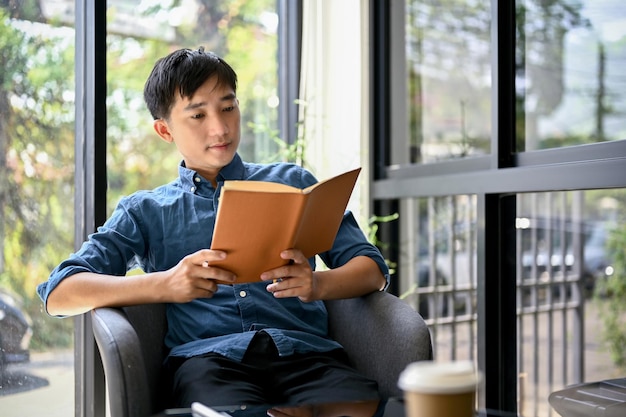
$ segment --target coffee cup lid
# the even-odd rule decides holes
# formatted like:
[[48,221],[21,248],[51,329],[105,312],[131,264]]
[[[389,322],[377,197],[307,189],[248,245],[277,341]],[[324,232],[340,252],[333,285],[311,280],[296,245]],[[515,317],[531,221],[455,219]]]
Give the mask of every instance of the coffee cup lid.
[[411,391],[427,393],[461,393],[473,390],[481,380],[481,373],[475,369],[474,364],[470,361],[438,362],[428,361],[412,362],[404,369],[400,375],[398,383],[399,387],[405,391]]

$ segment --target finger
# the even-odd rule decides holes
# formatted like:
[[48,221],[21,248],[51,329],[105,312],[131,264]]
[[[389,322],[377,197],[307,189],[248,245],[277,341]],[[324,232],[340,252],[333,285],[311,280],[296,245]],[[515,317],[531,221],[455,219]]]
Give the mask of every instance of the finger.
[[278,278],[274,278],[269,285],[266,286],[266,290],[271,293],[275,294],[280,291],[283,291],[289,288],[289,284],[287,283],[288,279],[284,277],[280,277]]
[[274,408],[267,411],[267,415],[271,417],[288,417],[292,415],[294,414],[289,414],[289,412],[284,412],[289,410]]
[[227,255],[226,252],[213,250],[209,249],[202,249],[190,255],[192,262],[197,265],[203,265],[206,261],[209,265],[212,261],[216,261],[220,260],[225,259]]
[[267,271],[263,272],[260,276],[261,280],[266,281],[271,281],[275,283],[280,281],[281,282],[285,280],[294,275],[294,271],[290,265],[280,267]]
[[280,298],[297,297],[302,295],[303,287],[298,281],[297,279],[286,279],[281,282],[269,284],[266,288],[267,291],[272,293],[276,298]]
[[195,281],[195,286],[203,290],[210,290],[214,292],[217,290],[217,284],[215,280],[215,279],[205,277],[201,277]]
[[289,250],[282,251],[280,255],[282,259],[290,260],[291,265],[292,264],[302,264],[308,261],[307,259],[300,250],[296,249],[287,249]]
[[205,280],[216,281],[222,281],[226,283],[233,283],[236,279],[236,275],[229,271],[216,267],[211,266],[208,261],[203,261],[201,266],[200,277]]
[[212,298],[215,294],[217,292],[210,289],[199,289],[198,288],[196,297],[193,298]]

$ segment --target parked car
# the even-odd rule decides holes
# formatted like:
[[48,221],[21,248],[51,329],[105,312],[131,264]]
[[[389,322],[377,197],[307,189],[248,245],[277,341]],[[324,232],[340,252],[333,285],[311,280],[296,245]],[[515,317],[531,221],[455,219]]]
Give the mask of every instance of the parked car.
[[[587,221],[577,225],[573,222],[567,222],[563,225],[557,222],[553,223],[545,219],[533,219],[528,221],[529,227],[524,229],[522,237],[523,245],[522,266],[524,280],[533,277],[532,270],[538,278],[548,277],[548,270],[555,276],[562,277],[563,266],[570,275],[577,265],[576,254],[582,251],[581,275],[579,279],[586,294],[590,296],[593,292],[597,281],[605,278],[612,273],[612,262],[606,248],[606,242],[611,229],[611,225],[603,222]],[[581,248],[574,248],[574,233],[581,233],[579,241]],[[531,249],[533,242],[535,238],[535,250]],[[554,290],[558,292],[558,285]],[[547,242],[548,238],[553,242]]]
[[[448,295],[445,293],[434,293],[428,292],[422,294],[419,298],[418,311],[424,319],[439,317],[444,317],[450,315],[449,308]],[[432,283],[430,279],[430,267],[425,263],[418,264],[418,286],[420,289],[431,288],[448,285],[446,278],[439,270],[435,270],[435,277]]]
[[5,290],[0,289],[0,376],[9,364],[28,362],[30,360],[29,345],[32,334],[31,318],[23,310],[19,297]]

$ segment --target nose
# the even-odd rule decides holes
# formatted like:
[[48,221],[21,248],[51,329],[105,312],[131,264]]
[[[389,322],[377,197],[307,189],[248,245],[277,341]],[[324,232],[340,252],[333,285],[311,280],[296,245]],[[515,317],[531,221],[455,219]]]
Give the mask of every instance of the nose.
[[229,129],[228,124],[222,114],[218,114],[211,117],[209,117],[208,127],[208,131],[209,135],[213,136],[217,136],[219,137],[227,135],[229,133]]

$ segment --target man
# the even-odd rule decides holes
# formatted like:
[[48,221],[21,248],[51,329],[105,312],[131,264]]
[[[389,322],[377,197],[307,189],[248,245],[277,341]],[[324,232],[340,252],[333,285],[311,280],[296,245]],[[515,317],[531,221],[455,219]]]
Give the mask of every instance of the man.
[[[322,300],[352,297],[383,289],[387,285],[388,270],[378,250],[365,239],[352,214],[346,211],[332,250],[319,255],[329,268],[323,271],[315,271],[315,258],[306,259],[297,248],[287,248],[280,254],[290,264],[262,273],[259,283],[237,284],[234,273],[212,266],[212,262],[225,258],[228,254],[209,249],[216,215],[220,187],[225,180],[276,181],[303,188],[317,182],[309,172],[295,165],[283,163],[263,165],[243,162],[236,152],[240,141],[240,111],[236,92],[237,76],[224,60],[201,48],[197,50],[180,49],[157,61],[145,85],[144,98],[153,117],[155,131],[164,140],[175,145],[183,157],[177,180],[150,191],[139,191],[122,199],[111,217],[89,239],[78,252],[60,264],[37,289],[49,314],[59,316],[77,315],[102,306],[122,306],[146,303],[167,303],[168,332],[164,343],[171,349],[165,365],[171,377],[172,406],[188,407],[196,400],[208,405],[307,403],[324,398],[337,401],[369,398],[377,392],[376,383],[357,374],[349,365],[339,344],[328,338],[327,314]],[[126,276],[127,270],[140,267],[145,274]]]

